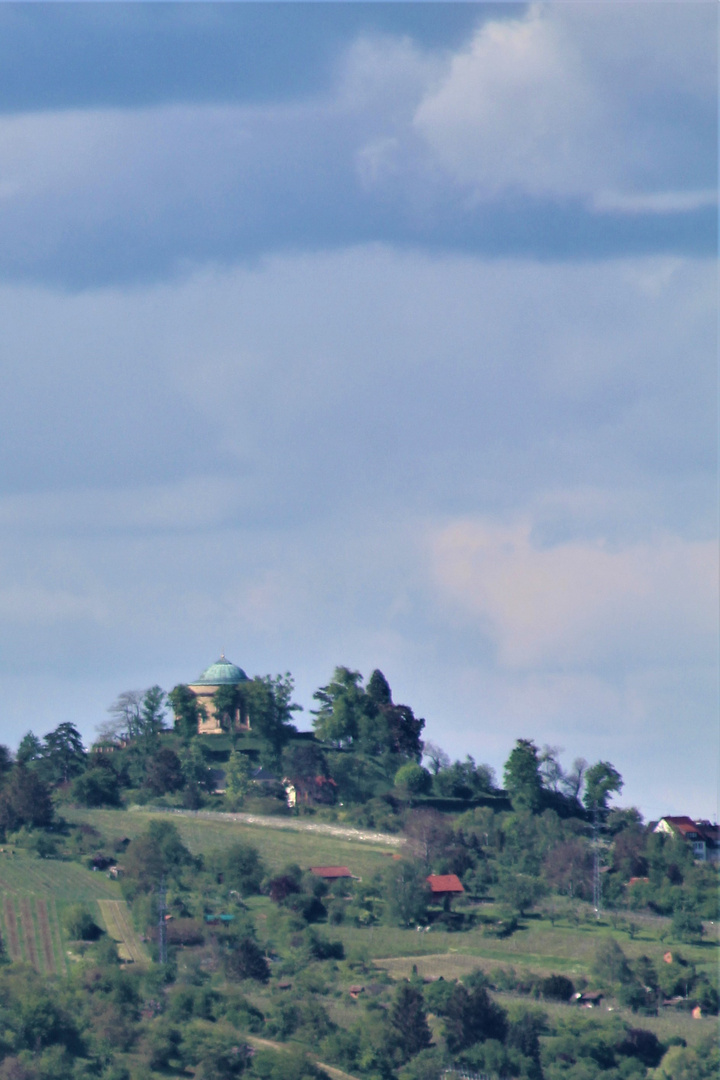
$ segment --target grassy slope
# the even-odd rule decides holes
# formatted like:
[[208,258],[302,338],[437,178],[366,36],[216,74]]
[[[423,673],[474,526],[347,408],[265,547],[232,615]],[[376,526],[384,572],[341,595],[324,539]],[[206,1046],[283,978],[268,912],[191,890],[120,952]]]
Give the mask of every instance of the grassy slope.
[[[523,920],[522,928],[508,939],[500,940],[484,936],[481,928],[459,934],[434,930],[427,934],[381,926],[365,929],[349,926],[328,928],[333,937],[341,937],[347,948],[361,947],[373,958],[414,957],[432,954],[448,954],[448,962],[454,957],[483,958],[489,962],[529,966],[538,971],[553,971],[570,975],[587,974],[600,935],[614,932],[603,920],[599,925],[592,920],[577,927],[533,917]],[[268,867],[274,871],[293,861],[304,868],[320,864],[347,864],[353,873],[366,879],[388,865],[388,850],[381,845],[238,823],[185,817],[160,811],[133,810],[129,811],[63,810],[69,821],[93,824],[110,840],[136,835],[145,829],[149,820],[155,818],[173,821],[192,853],[206,852],[241,839],[258,847]],[[658,961],[672,944],[661,941],[658,935],[666,920],[644,920],[633,941],[624,931],[613,933],[629,957],[645,954]],[[718,950],[717,940],[698,946],[681,945],[682,954],[700,966],[717,964]],[[259,907],[270,902],[258,897]]]
[[275,871],[291,863],[298,863],[303,869],[313,865],[347,865],[353,874],[367,878],[387,865],[388,858],[382,845],[347,840],[286,829],[275,829],[229,821],[207,820],[157,811],[136,810],[128,811],[63,809],[63,815],[69,822],[91,824],[97,828],[111,841],[124,837],[132,837],[142,832],[153,818],[172,821],[190,850],[195,854],[225,847],[236,841],[243,841],[258,847],[269,870]]
[[[329,937],[342,939],[347,951],[360,951],[397,979],[409,976],[414,962],[422,976],[456,978],[479,967],[489,970],[500,964],[541,973],[563,973],[571,977],[588,976],[597,944],[603,935],[613,935],[630,959],[645,954],[659,965],[667,948],[678,951],[677,944],[659,937],[668,920],[643,919],[633,940],[626,932],[615,931],[603,920],[598,924],[591,920],[578,926],[549,921],[535,916],[523,920],[522,928],[505,941],[483,936],[482,928],[457,934],[434,930],[428,933],[382,926],[366,928],[344,925],[321,928]],[[188,818],[169,813],[146,811],[98,811],[66,810],[68,821],[92,823],[110,840],[140,834],[153,816],[174,822],[189,848],[196,854],[242,839],[258,847],[270,869],[276,870],[293,861],[304,867],[320,864],[343,864],[365,878],[388,865],[387,848],[369,843],[229,822]],[[717,1021],[713,1019],[694,1021],[686,1014],[674,1012],[640,1019],[622,1011],[628,1021],[655,1030],[660,1038],[679,1033],[689,1042],[695,1041]],[[700,946],[681,945],[678,950],[700,968],[717,967],[719,952],[717,936]],[[248,903],[260,926],[272,905],[267,897],[255,897]],[[113,885],[103,877],[83,872],[82,882],[102,888]],[[568,1008],[541,1003],[549,1011]],[[78,888],[80,877],[65,888]]]

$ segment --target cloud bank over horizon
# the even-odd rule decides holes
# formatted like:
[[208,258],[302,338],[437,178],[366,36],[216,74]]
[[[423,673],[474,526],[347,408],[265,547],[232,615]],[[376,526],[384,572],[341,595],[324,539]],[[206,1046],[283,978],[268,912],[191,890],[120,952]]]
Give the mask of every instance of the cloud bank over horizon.
[[[622,801],[647,813],[716,814],[717,603],[716,524],[716,10],[694,3],[683,5],[343,5],[323,24],[306,4],[281,19],[281,5],[166,5],[148,9],[0,11],[41,82],[23,98],[19,79],[0,98],[0,353],[6,377],[1,426],[0,667],[9,711],[2,742],[73,718],[89,738],[113,698],[124,688],[192,679],[221,649],[251,673],[291,669],[305,710],[335,664],[385,672],[396,696],[427,718],[427,738],[500,769],[517,736],[566,747],[566,757],[610,758],[626,778]],[[63,32],[93,45],[74,74],[61,63]],[[125,56],[136,55],[141,74],[134,89],[125,77]],[[230,43],[211,73],[208,58],[221,39]],[[246,57],[264,41],[264,71]]]

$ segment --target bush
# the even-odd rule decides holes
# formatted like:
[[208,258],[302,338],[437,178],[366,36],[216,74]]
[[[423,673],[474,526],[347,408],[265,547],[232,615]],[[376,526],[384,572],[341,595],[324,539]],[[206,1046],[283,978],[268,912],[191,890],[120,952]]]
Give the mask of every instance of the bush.
[[234,949],[227,954],[225,960],[225,969],[227,977],[236,980],[251,979],[265,984],[269,979],[270,973],[267,961],[261,949],[252,938],[247,937],[240,940]]
[[87,772],[76,778],[72,785],[71,794],[73,800],[83,806],[91,808],[105,806],[115,807],[120,805],[120,790],[118,778],[114,770],[106,768],[91,768]]
[[102,931],[86,907],[80,903],[67,909],[64,916],[64,925],[69,937],[74,940],[95,941],[100,937]]
[[539,988],[542,997],[548,1000],[559,1001],[569,1001],[572,996],[575,992],[575,987],[572,981],[568,977],[561,975],[554,974],[540,981]]
[[166,931],[168,944],[177,945],[194,946],[204,944],[204,928],[200,921],[192,918],[176,918],[167,923]]
[[673,914],[671,925],[671,934],[678,940],[689,943],[696,941],[701,940],[704,934],[704,929],[702,921],[699,917],[689,911],[679,910]]

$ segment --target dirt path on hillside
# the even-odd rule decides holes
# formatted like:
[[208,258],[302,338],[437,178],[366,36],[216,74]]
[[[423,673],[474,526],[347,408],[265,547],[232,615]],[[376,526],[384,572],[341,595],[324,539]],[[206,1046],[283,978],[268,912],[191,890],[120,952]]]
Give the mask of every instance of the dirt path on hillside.
[[[306,832],[336,837],[347,840],[401,848],[405,843],[405,836],[365,830],[323,822],[306,821],[298,818],[285,818],[258,815],[240,812],[197,811],[176,809],[168,812],[173,814],[191,817],[199,819],[232,822],[262,827]],[[140,810],[148,813],[159,812],[143,806]]]
[[[250,1045],[258,1049],[269,1049],[280,1051],[288,1052],[292,1049],[288,1045],[256,1036],[243,1034],[243,1037]],[[315,1059],[315,1064],[335,1080],[357,1080],[357,1078],[337,1068]]]

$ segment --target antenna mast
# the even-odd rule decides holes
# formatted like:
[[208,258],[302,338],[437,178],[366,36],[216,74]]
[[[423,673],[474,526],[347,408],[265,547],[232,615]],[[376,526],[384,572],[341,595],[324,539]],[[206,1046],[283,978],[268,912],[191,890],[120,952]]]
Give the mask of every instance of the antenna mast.
[[166,912],[166,896],[165,883],[164,878],[162,878],[158,890],[158,934],[159,956],[159,963],[163,965],[167,964],[167,926],[165,918]]
[[596,915],[596,919],[600,919],[601,897],[600,862],[599,835],[599,817],[597,799],[593,803],[593,905]]

